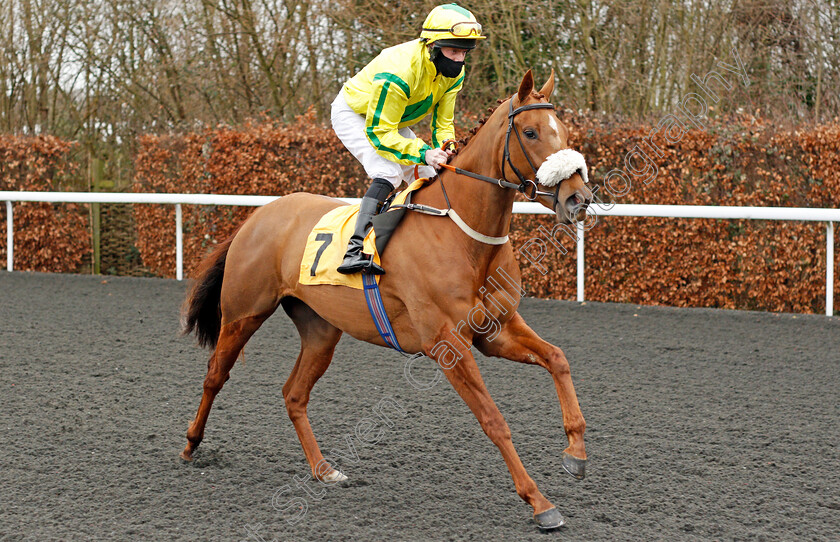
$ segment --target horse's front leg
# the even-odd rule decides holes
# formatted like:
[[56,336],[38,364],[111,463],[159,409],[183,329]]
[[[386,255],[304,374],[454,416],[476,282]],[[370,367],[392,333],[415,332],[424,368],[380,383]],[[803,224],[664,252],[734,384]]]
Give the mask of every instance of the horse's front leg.
[[[513,445],[509,427],[486,388],[475,360],[470,351],[459,343],[456,351],[454,345],[440,339],[424,350],[426,354],[445,368],[444,373],[451,384],[475,415],[485,433],[499,449],[512,476],[518,495],[533,507],[535,520],[541,529],[553,529],[564,525],[564,519],[554,506],[539,490],[536,484],[528,474]],[[450,329],[454,326],[445,326],[444,329]]]
[[586,455],[584,441],[585,422],[577,398],[571,377],[569,364],[562,350],[539,337],[525,322],[518,312],[502,327],[499,334],[489,341],[486,337],[476,337],[475,345],[485,355],[507,358],[514,361],[542,366],[552,374],[562,411],[564,427],[569,443],[568,447],[563,453],[563,468],[577,479],[582,479],[585,474]]

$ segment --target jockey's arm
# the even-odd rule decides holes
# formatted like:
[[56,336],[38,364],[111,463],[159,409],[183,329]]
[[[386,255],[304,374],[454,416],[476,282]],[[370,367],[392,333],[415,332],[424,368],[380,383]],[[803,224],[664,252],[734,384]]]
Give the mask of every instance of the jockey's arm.
[[446,91],[441,99],[434,107],[432,118],[432,146],[439,148],[444,141],[455,138],[454,121],[454,117],[455,99],[457,94],[463,86],[464,74],[462,73],[452,86]]
[[425,164],[425,153],[432,148],[420,138],[410,139],[398,134],[399,124],[408,102],[408,96],[409,86],[401,79],[393,74],[381,73],[375,76],[373,89],[366,114],[366,136],[378,154],[391,161],[406,165],[419,164]]

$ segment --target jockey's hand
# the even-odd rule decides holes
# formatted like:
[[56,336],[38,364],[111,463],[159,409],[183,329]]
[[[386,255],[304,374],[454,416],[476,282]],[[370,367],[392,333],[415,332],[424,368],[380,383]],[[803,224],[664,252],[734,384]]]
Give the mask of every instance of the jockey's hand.
[[451,151],[437,148],[435,149],[430,149],[425,152],[424,158],[427,165],[434,167],[435,170],[441,170],[441,164],[445,164],[454,153]]

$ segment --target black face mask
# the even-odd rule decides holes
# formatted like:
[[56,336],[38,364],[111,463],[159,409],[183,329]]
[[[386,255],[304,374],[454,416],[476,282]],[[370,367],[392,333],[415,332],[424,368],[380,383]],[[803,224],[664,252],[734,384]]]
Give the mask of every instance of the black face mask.
[[438,48],[432,60],[438,72],[445,77],[452,78],[457,77],[460,73],[465,63],[463,62],[454,61],[445,56]]

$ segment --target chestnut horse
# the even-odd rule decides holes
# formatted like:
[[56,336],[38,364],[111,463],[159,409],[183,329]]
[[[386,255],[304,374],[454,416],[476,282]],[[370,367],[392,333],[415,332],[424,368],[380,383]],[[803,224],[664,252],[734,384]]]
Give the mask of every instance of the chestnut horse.
[[[487,244],[471,238],[452,220],[408,211],[381,260],[387,272],[379,282],[383,301],[402,349],[409,353],[424,353],[445,367],[444,375],[473,412],[487,436],[498,447],[510,471],[518,495],[533,507],[535,520],[541,529],[557,528],[565,522],[555,507],[538,489],[514,449],[508,425],[486,389],[469,344],[485,354],[546,368],[554,380],[569,444],[563,455],[563,467],[576,478],[583,478],[586,456],[583,438],[585,426],[563,350],[541,339],[516,311],[520,300],[520,272],[510,242]],[[233,235],[204,260],[185,304],[184,333],[195,331],[200,344],[216,348],[209,361],[199,409],[187,432],[188,442],[180,457],[189,461],[202,440],[209,411],[246,342],[280,304],[293,321],[301,337],[301,349],[295,365],[281,392],[314,477],[333,483],[347,478],[325,462],[307,418],[307,405],[313,386],[328,368],[342,333],[385,347],[371,317],[362,290],[332,285],[300,285],[298,279],[307,236],[322,216],[344,203],[324,196],[296,192],[257,209]],[[532,74],[527,71],[516,94],[501,104],[453,159],[451,166],[501,181],[490,184],[444,169],[437,180],[414,193],[413,203],[455,209],[468,226],[486,236],[507,237],[516,193],[511,182],[520,179],[528,195],[556,212],[558,222],[568,224],[581,219],[592,196],[579,172],[548,186],[523,179],[556,152],[568,148],[568,132],[547,100],[554,88],[554,72],[539,92],[535,92]],[[471,309],[485,302],[485,323],[490,313],[502,328],[492,339],[462,324],[476,319]],[[499,268],[512,280],[506,281],[484,281]],[[448,344],[457,352],[435,347]],[[448,187],[447,199],[438,184]],[[511,300],[508,309],[497,301]],[[459,327],[460,341],[451,335]]]

